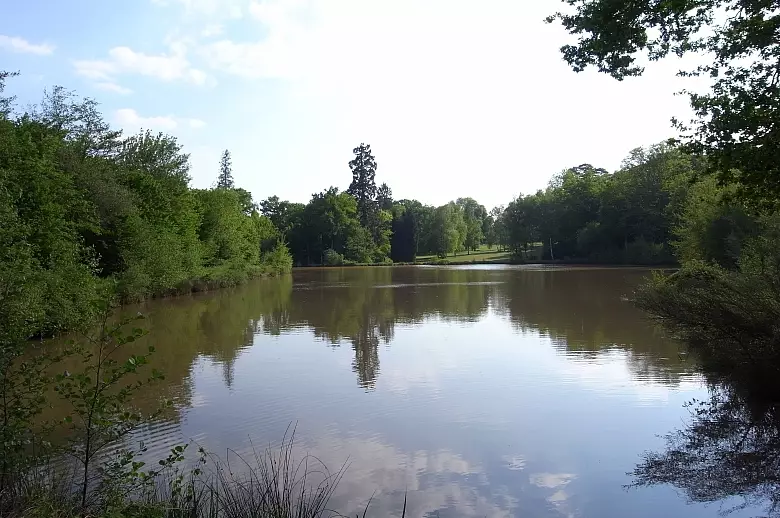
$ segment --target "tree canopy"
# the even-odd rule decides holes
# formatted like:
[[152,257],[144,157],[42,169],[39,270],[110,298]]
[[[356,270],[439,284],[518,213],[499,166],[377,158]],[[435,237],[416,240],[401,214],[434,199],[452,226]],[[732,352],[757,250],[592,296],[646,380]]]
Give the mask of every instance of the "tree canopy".
[[717,172],[724,183],[737,182],[741,194],[763,205],[775,205],[780,193],[780,21],[780,0],[653,0],[645,2],[622,2],[610,0],[563,0],[570,9],[550,16],[548,22],[558,21],[578,40],[561,48],[564,59],[577,72],[593,66],[619,80],[644,73],[644,60],[655,61],[670,55],[698,54],[702,64],[690,70],[681,70],[681,76],[710,78],[712,84],[708,93],[687,91],[695,116],[692,121],[675,121],[688,151],[706,156],[708,172]]

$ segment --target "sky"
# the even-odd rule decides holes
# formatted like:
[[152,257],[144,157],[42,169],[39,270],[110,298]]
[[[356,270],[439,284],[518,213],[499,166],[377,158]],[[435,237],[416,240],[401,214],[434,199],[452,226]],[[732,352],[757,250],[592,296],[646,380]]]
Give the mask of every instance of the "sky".
[[567,167],[587,163],[614,171],[632,148],[650,145],[675,135],[669,119],[690,114],[685,97],[673,95],[684,86],[675,74],[680,64],[667,61],[651,65],[643,77],[618,81],[592,70],[575,74],[562,59],[558,48],[572,40],[562,27],[544,23],[544,17],[565,6],[557,0],[137,0],[131,2],[27,0],[7,3],[0,18],[0,69],[21,71],[7,86],[22,106],[40,101],[44,89],[58,84],[99,101],[106,120],[130,134],[144,128],[173,134],[190,154],[192,185],[204,189],[215,182],[223,149],[231,150],[235,182],[260,200],[272,195],[302,203],[331,185],[346,190],[352,178],[348,165],[354,147],[363,142],[370,144],[378,164],[376,183],[388,183],[396,199],[413,198],[435,206],[468,195],[489,208],[545,187],[551,176]]

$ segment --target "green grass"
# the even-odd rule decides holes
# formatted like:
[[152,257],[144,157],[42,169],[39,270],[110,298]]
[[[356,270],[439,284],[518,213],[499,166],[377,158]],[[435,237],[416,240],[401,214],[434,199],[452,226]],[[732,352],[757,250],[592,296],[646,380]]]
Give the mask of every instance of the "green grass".
[[[0,516],[11,518],[311,518],[346,517],[329,509],[328,504],[347,467],[346,463],[333,473],[318,459],[308,454],[296,459],[293,453],[294,428],[291,434],[286,433],[278,449],[269,447],[243,456],[229,450],[225,459],[202,451],[201,459],[191,471],[171,465],[146,484],[130,478],[106,479],[109,485],[97,484],[85,507],[79,505],[77,496],[67,490],[78,484],[65,473],[54,475],[52,470],[45,470],[42,476],[35,469],[25,477],[18,477],[7,491],[0,492]],[[102,487],[112,488],[107,493]],[[369,501],[362,516],[368,511]]]
[[445,258],[440,258],[435,255],[430,255],[418,256],[416,262],[421,263],[426,263],[433,262],[443,264],[481,262],[497,262],[495,263],[508,262],[510,259],[510,253],[507,251],[499,251],[495,246],[492,250],[485,246],[481,246],[479,250],[475,250],[468,254],[465,252],[460,252],[456,255],[449,255]]

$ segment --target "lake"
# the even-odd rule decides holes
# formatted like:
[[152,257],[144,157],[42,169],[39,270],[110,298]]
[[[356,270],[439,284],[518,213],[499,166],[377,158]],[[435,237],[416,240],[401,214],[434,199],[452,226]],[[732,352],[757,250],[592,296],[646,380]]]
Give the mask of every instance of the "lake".
[[[191,440],[222,456],[229,449],[241,454],[279,442],[291,424],[296,425],[295,452],[314,454],[334,471],[349,462],[330,507],[350,516],[362,511],[373,495],[368,516],[400,515],[406,493],[408,516],[637,517],[716,517],[723,504],[693,504],[670,486],[626,488],[642,453],[664,447],[663,437],[689,418],[684,402],[708,395],[696,361],[628,302],[633,290],[650,272],[639,269],[525,267],[481,265],[462,267],[428,267],[297,269],[289,276],[255,281],[235,289],[153,302],[126,311],[144,311],[149,334],[143,343],[157,346],[153,361],[166,375],[165,381],[140,395],[138,406],[152,409],[161,395],[175,399],[174,411],[137,435],[150,447],[147,456],[161,459],[172,445]],[[732,516],[751,516],[749,508]]]

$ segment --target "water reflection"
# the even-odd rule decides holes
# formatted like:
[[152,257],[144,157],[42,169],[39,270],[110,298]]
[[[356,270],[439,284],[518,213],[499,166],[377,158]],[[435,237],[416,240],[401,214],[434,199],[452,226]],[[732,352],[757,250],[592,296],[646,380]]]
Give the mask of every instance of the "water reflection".
[[636,487],[670,484],[682,490],[691,502],[718,502],[724,515],[740,509],[763,508],[767,516],[780,517],[780,409],[775,398],[743,390],[738,381],[727,385],[711,385],[709,399],[689,402],[691,415],[687,425],[666,435],[666,449],[645,454],[643,460],[634,471]]
[[[675,516],[681,504],[675,495],[648,490],[640,495],[622,490],[639,452],[655,445],[653,438],[679,422],[678,405],[699,389],[698,363],[649,325],[625,299],[647,272],[636,270],[534,270],[511,268],[407,268],[300,269],[293,276],[261,280],[238,288],[183,298],[158,301],[126,310],[148,313],[149,336],[137,346],[156,345],[156,365],[167,374],[164,384],[139,397],[138,405],[152,407],[162,394],[178,401],[174,415],[144,433],[162,446],[149,449],[158,454],[171,443],[194,438],[213,451],[248,451],[250,436],[257,445],[280,439],[290,422],[299,422],[299,447],[337,468],[348,458],[351,463],[331,506],[346,514],[360,512],[374,493],[373,514],[400,514],[404,494],[408,491],[410,516],[657,516],[659,505]],[[710,516],[709,511],[697,509],[689,516]]]
[[125,308],[129,312],[141,311],[149,316],[145,326],[152,332],[148,340],[161,345],[156,359],[172,381],[185,380],[196,357],[205,357],[221,365],[225,384],[233,386],[235,360],[243,349],[252,345],[256,334],[276,335],[305,328],[334,348],[349,343],[354,353],[353,369],[361,388],[372,389],[380,373],[379,347],[391,343],[397,325],[410,326],[433,318],[452,323],[478,322],[489,310],[506,316],[522,332],[534,331],[549,336],[565,353],[593,357],[617,349],[630,353],[630,364],[636,376],[674,383],[697,368],[675,343],[666,339],[653,326],[636,326],[642,317],[625,299],[645,272],[608,270],[518,271],[499,269],[393,268],[352,268],[348,269],[301,269],[292,277],[268,279],[237,288],[204,295],[153,302],[144,306]]

